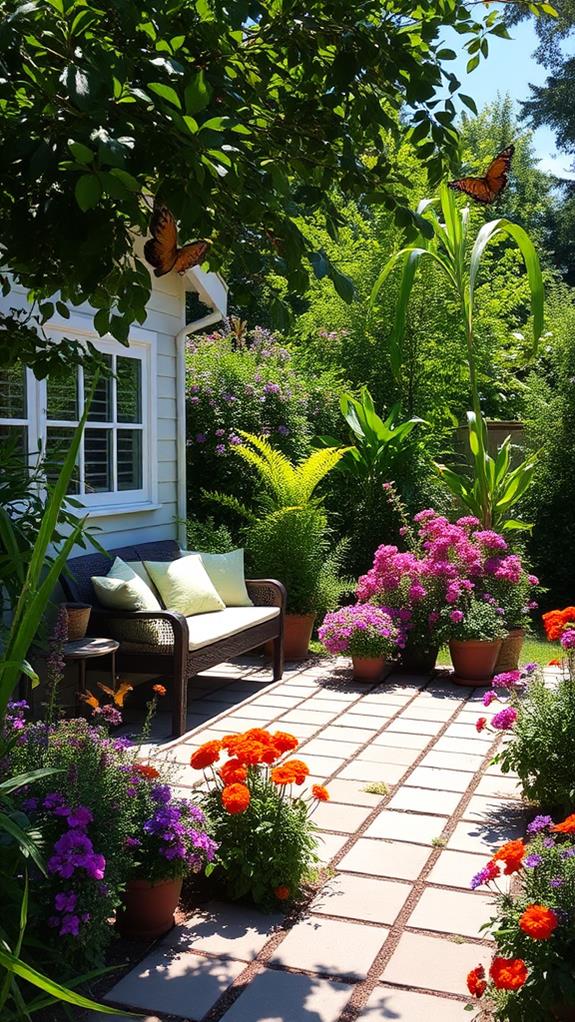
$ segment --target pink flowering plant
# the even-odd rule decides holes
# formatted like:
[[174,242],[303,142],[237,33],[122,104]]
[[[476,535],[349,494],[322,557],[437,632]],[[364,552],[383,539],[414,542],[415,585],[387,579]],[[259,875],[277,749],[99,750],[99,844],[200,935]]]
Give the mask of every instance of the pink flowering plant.
[[334,655],[347,655],[359,658],[376,658],[381,657],[392,658],[405,644],[405,635],[392,616],[386,609],[370,604],[358,604],[354,606],[348,606],[327,614],[319,630],[319,638],[328,651]]
[[533,602],[526,597],[539,582],[526,571],[519,557],[509,551],[507,541],[495,531],[482,529],[477,518],[465,515],[453,524],[432,509],[425,509],[414,516],[413,527],[404,524],[402,532],[410,549],[403,553],[395,546],[381,546],[376,552],[372,569],[358,580],[357,599],[376,603],[394,611],[408,634],[408,643],[423,650],[436,648],[449,637],[496,637],[517,624],[518,610],[527,614]]

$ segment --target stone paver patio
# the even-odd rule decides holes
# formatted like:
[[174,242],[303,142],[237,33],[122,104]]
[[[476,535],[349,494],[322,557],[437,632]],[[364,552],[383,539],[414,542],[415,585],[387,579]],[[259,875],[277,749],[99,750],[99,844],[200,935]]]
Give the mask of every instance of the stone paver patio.
[[[492,736],[475,732],[475,719],[494,712],[480,705],[484,689],[458,688],[442,677],[431,679],[394,674],[375,686],[351,682],[347,664],[327,661],[288,666],[283,681],[270,685],[268,670],[247,661],[222,667],[197,679],[188,720],[191,731],[176,743],[150,747],[149,753],[171,762],[174,781],[187,795],[202,776],[188,766],[190,753],[204,741],[253,726],[272,726],[293,732],[302,742],[298,753],[310,766],[310,783],[327,782],[332,802],[321,805],[314,818],[321,831],[321,858],[329,867],[325,884],[302,915],[286,923],[280,915],[267,916],[246,907],[212,902],[168,935],[110,990],[105,1000],[115,1007],[148,1012],[147,1019],[221,1022],[453,1022],[465,1019],[466,972],[490,958],[490,946],[479,929],[491,914],[488,895],[470,891],[468,881],[498,844],[524,834],[527,821],[515,781],[490,764],[494,746]],[[368,793],[367,785],[384,782],[388,795]],[[162,715],[155,724],[158,740],[165,725]]]

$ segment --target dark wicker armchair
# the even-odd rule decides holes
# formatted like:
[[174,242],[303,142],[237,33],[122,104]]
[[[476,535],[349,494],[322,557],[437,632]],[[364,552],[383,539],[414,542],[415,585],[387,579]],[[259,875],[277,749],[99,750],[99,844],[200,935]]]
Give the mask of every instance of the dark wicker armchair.
[[92,604],[89,634],[115,638],[115,623],[122,619],[133,621],[154,621],[160,632],[160,642],[151,644],[120,641],[117,665],[122,672],[146,673],[168,681],[172,694],[172,722],[174,735],[179,736],[185,732],[187,707],[187,683],[196,674],[269,641],[273,643],[273,680],[280,680],[283,673],[283,635],[286,592],[282,584],[272,580],[245,580],[249,595],[256,607],[274,606],[279,608],[279,614],[270,620],[248,627],[237,633],[193,650],[189,650],[189,633],[187,619],[176,610],[124,612],[103,608],[97,603],[91,580],[93,575],[106,575],[115,557],[125,560],[173,561],[181,554],[176,541],[168,540],[112,550],[108,556],[98,553],[81,556],[68,561],[66,571],[60,579],[68,600]]

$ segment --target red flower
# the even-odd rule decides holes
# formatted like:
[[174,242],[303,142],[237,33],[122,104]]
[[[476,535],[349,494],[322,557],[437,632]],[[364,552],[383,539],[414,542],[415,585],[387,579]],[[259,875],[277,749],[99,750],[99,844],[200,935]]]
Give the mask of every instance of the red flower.
[[480,717],[477,721],[475,726],[477,731],[477,732],[481,732],[486,726],[487,722],[487,718],[485,717]]
[[148,765],[139,763],[136,763],[132,765],[134,770],[135,771],[148,779],[157,779],[160,775],[159,771],[153,767]]
[[239,783],[235,783],[225,787],[222,791],[221,796],[222,804],[226,811],[233,815],[242,813],[248,808],[251,799],[249,790],[246,785]]
[[520,959],[508,959],[501,957],[495,957],[491,965],[489,973],[493,981],[496,988],[502,990],[516,990],[523,986],[527,980],[528,974],[527,968],[524,961]]
[[554,831],[568,834],[575,833],[575,814],[572,814],[563,821],[555,825],[551,829]]
[[493,857],[492,861],[495,862],[499,860],[505,863],[504,874],[509,875],[517,871],[521,868],[526,849],[522,840],[514,840],[506,843],[497,851]]
[[190,759],[190,765],[195,769],[203,769],[215,763],[218,759],[222,748],[222,743],[218,740],[213,740],[205,743],[198,748],[192,755]]
[[274,889],[274,894],[278,900],[283,901],[289,899],[290,895],[290,890],[288,886],[284,885],[280,885]]
[[548,662],[548,666],[555,666],[560,667],[561,665],[561,660],[554,658],[556,659],[553,659]]
[[474,996],[480,999],[487,987],[487,983],[485,979],[485,972],[484,967],[481,965],[470,971],[467,977],[467,986],[470,993]]
[[218,773],[226,785],[230,785],[236,783],[243,782],[247,779],[248,771],[246,767],[240,763],[239,759],[235,758],[229,760],[223,764]]
[[318,785],[312,785],[312,794],[314,798],[321,802],[326,802],[330,800],[330,796],[328,790],[324,786]]
[[299,744],[298,739],[294,736],[285,732],[277,731],[272,736],[273,742],[276,747],[281,753],[294,750]]
[[152,686],[152,691],[158,695],[158,696],[162,697],[166,695],[167,691],[166,687],[161,684],[156,684]]
[[534,939],[541,940],[548,940],[558,925],[558,921],[555,912],[542,905],[532,904],[526,909],[519,920],[519,926],[527,935]]

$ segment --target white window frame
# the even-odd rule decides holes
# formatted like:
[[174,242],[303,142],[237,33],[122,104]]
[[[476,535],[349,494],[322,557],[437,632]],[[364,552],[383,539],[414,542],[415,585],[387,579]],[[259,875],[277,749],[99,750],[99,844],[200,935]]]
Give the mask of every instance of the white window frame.
[[[86,508],[90,518],[153,510],[159,508],[158,497],[157,396],[157,333],[135,326],[130,331],[128,348],[109,336],[99,337],[94,330],[91,317],[74,314],[67,320],[53,320],[45,326],[46,333],[57,343],[65,337],[76,339],[80,343],[90,341],[96,349],[104,354],[137,358],[141,361],[142,413],[142,487],[138,489],[72,495]],[[47,419],[47,381],[37,381],[31,370],[26,369],[28,418],[27,424],[20,420],[2,420],[14,425],[23,424],[28,426],[29,445],[32,460],[37,449],[45,450],[48,424],[52,427],[74,428],[74,421]],[[118,421],[115,417],[110,423],[94,423],[95,428],[112,429],[113,441],[113,472],[116,473],[116,454],[117,430],[129,429],[130,425]],[[83,475],[83,449],[82,445],[79,461],[82,479]],[[115,400],[112,405],[116,414]]]

